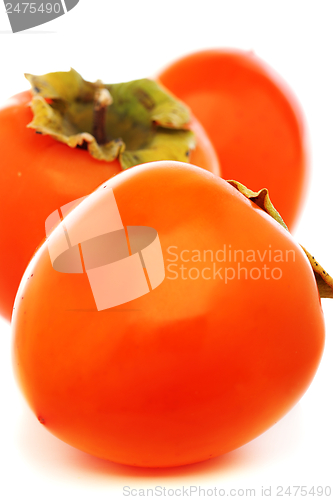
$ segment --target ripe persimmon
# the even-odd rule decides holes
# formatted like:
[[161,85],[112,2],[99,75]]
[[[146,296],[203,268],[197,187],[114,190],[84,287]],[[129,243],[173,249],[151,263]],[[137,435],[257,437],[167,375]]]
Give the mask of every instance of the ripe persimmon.
[[[93,134],[104,135],[102,130],[94,130],[96,113],[93,117],[94,92],[99,90],[100,85],[84,81],[75,71],[62,73],[53,73],[39,77],[27,75],[33,87],[33,95],[27,91],[12,97],[0,109],[1,168],[0,173],[1,234],[0,245],[0,312],[5,318],[10,319],[16,292],[25,269],[36,248],[44,238],[44,221],[53,209],[90,193],[101,183],[119,172],[124,168],[150,160],[165,159],[189,161],[203,168],[219,174],[219,164],[214,150],[203,128],[182,104],[160,91],[153,81],[143,80],[110,86],[115,104],[108,107],[117,110],[107,115],[105,125],[107,140],[114,139],[117,158],[103,140],[92,142]],[[195,133],[195,139],[191,135],[191,130]],[[82,150],[88,146],[90,152]],[[168,119],[175,121],[169,125]]]
[[[19,383],[31,408],[42,424],[54,435],[85,452],[123,464],[157,467],[187,464],[207,459],[237,448],[261,434],[289,411],[305,392],[317,369],[324,346],[324,320],[315,277],[306,255],[287,230],[250,199],[257,199],[252,192],[249,199],[223,179],[202,169],[179,162],[155,162],[126,170],[103,184],[68,214],[39,249],[26,270],[16,298],[12,322],[14,366]],[[111,244],[109,255],[104,252],[108,231],[119,233],[125,229],[123,250]],[[71,269],[75,260],[53,261],[67,249],[76,253],[82,271]],[[147,251],[134,228],[141,227],[156,244]],[[108,196],[117,214],[109,229],[101,228],[112,212],[103,208]],[[93,282],[97,264],[100,282]],[[102,208],[94,219],[96,207]]]
[[309,169],[308,147],[303,112],[294,94],[284,81],[263,61],[252,52],[227,49],[211,49],[190,54],[179,59],[162,70],[158,76],[158,81],[188,105],[203,125],[216,150],[225,179],[235,179],[255,191],[264,187],[269,189],[271,199],[290,229],[294,228],[303,204],[307,185]]

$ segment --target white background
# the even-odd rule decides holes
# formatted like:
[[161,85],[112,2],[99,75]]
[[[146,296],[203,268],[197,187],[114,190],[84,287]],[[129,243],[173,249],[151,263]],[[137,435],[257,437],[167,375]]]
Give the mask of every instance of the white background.
[[[1,62],[0,101],[30,86],[23,76],[24,72],[40,74],[50,71],[65,70],[72,66],[87,79],[113,82],[151,76],[169,62],[183,54],[206,47],[234,47],[253,50],[281,74],[298,96],[307,118],[312,154],[312,178],[305,209],[295,237],[306,246],[332,274],[333,268],[333,242],[331,226],[332,200],[331,188],[333,161],[333,2],[329,0],[306,1],[206,0],[199,2],[184,0],[120,0],[80,0],[79,5],[63,17],[27,32],[12,35],[2,2],[0,6],[0,46]],[[287,416],[266,433],[247,445],[225,456],[200,464],[172,469],[152,470],[121,466],[91,457],[61,442],[47,432],[27,408],[13,380],[10,357],[10,326],[0,321],[0,497],[9,500],[30,497],[36,499],[104,499],[123,498],[122,489],[126,484],[134,488],[161,486],[168,488],[193,485],[209,488],[256,488],[256,497],[261,496],[261,487],[273,485],[272,494],[274,499],[277,485],[331,486],[333,495],[332,423],[333,341],[333,304],[326,298],[323,303],[327,327],[327,339],[325,353],[315,379],[305,396]]]

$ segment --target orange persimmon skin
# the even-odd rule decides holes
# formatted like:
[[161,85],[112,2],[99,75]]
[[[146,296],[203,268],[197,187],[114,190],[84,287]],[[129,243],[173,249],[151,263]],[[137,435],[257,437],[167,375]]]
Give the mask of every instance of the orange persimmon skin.
[[[11,317],[14,300],[22,275],[37,246],[41,243],[45,236],[45,220],[54,209],[73,200],[89,194],[101,183],[121,171],[119,161],[110,162],[98,161],[90,156],[87,151],[73,149],[49,137],[37,134],[26,126],[32,121],[32,112],[28,104],[31,99],[31,93],[27,91],[10,98],[0,110],[0,130],[1,152],[0,187],[1,211],[2,215],[0,225],[1,236],[0,243],[0,314],[9,320]],[[215,152],[201,125],[193,118],[192,126],[197,138],[197,146],[191,155],[191,162],[218,175],[220,171]]]
[[[324,342],[324,322],[316,283],[309,263],[300,247],[278,223],[220,178],[198,168],[175,162],[157,162],[140,166],[122,173],[103,184],[112,187],[123,224],[147,226],[157,229],[164,257],[166,277],[157,288],[136,300],[98,312],[85,274],[63,274],[52,269],[46,242],[38,251],[25,273],[16,299],[12,322],[14,367],[20,385],[34,413],[50,432],[66,442],[93,455],[124,464],[155,467],[174,466],[201,461],[235,449],[259,435],[281,418],[301,397],[311,382],[320,361]],[[205,249],[215,254],[225,246],[234,250],[253,250],[267,256],[259,262],[241,261],[241,267],[250,270],[264,265],[281,268],[281,279],[246,279],[244,269],[239,280],[207,279],[213,273],[211,261],[202,258]],[[195,267],[200,270],[200,278],[173,279],[181,264],[188,268]],[[277,263],[268,259],[268,251],[294,252],[294,257]],[[224,269],[237,264],[213,259],[218,268]],[[201,261],[189,261],[193,251],[200,251]],[[175,264],[175,252],[178,256],[178,268],[168,266]],[[69,216],[80,213],[81,204]]]
[[271,199],[289,228],[293,228],[300,214],[308,181],[309,170],[305,122],[302,111],[292,92],[277,74],[265,63],[253,53],[236,50],[211,49],[191,54],[176,61],[164,69],[158,76],[158,81],[187,104],[204,127],[216,150],[225,179],[234,179],[244,184],[250,189],[257,191],[264,187],[269,189]]

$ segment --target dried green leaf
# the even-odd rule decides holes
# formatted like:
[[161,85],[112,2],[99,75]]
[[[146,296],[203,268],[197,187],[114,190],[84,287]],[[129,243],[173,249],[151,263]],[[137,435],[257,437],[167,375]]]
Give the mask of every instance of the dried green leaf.
[[60,99],[66,101],[71,101],[75,99],[79,99],[84,101],[93,99],[96,86],[92,83],[84,80],[81,75],[71,68],[69,72],[54,72],[39,76],[29,74],[25,74],[32,87],[32,91],[34,95],[39,95],[45,98],[52,99]]
[[302,248],[308,258],[314,272],[319,292],[321,298],[333,298],[333,279],[316,260],[302,245]]
[[120,161],[124,170],[138,164],[160,160],[161,154],[171,160],[176,160],[184,162],[189,162],[190,151],[195,147],[195,137],[192,131],[182,131],[166,130],[159,128],[153,138],[148,147],[134,151],[125,150],[120,156]]
[[282,218],[279,213],[275,208],[270,200],[268,190],[264,188],[257,192],[252,191],[238,181],[230,180],[226,182],[229,183],[245,196],[256,204],[270,215],[280,224],[287,230],[288,229]]
[[99,145],[93,135],[89,132],[79,132],[79,130],[72,121],[68,119],[59,111],[50,105],[40,95],[33,98],[31,105],[34,115],[34,120],[27,126],[45,134],[46,134],[57,140],[66,144],[72,148],[86,144],[89,152],[93,157],[100,160],[111,161],[115,160],[124,149],[124,143],[120,140],[114,140],[102,145]]

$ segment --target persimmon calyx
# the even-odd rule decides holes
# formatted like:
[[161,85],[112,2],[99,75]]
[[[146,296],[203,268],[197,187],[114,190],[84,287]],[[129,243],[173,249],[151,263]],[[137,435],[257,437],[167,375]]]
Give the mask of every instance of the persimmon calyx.
[[95,83],[86,81],[73,69],[67,72],[56,72],[38,76],[25,74],[32,87],[32,95],[31,107],[34,116],[32,121],[28,126],[40,133],[49,135],[53,138],[73,148],[78,147],[86,148],[94,158],[106,161],[112,161],[118,158],[123,169],[147,162],[162,160],[190,161],[190,153],[195,147],[195,135],[188,128],[191,116],[187,107],[162,88],[154,80],[144,79],[115,84],[104,84],[99,80]]
[[309,252],[301,245],[302,248],[308,258],[313,269],[317,284],[320,295],[323,298],[333,298],[333,279],[323,268]]
[[[227,182],[235,188],[242,194],[262,209],[279,223],[285,229],[289,232],[288,228],[284,222],[281,216],[270,200],[268,190],[264,188],[257,192],[252,191],[238,181],[228,180]],[[333,279],[307,250],[301,245],[300,245],[308,259],[312,267],[317,284],[319,292],[321,298],[333,298]]]

